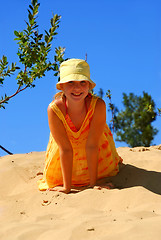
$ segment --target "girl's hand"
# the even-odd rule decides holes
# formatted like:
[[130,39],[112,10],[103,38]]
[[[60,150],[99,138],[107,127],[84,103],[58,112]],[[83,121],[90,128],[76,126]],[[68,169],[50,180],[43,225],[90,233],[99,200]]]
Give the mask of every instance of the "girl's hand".
[[91,185],[87,188],[92,188],[98,190],[106,189],[111,190],[109,189],[114,189],[115,187],[111,182],[107,182],[109,183],[106,183],[98,185],[93,185],[95,186],[92,185],[91,187]]
[[107,189],[110,190],[115,188],[115,186],[110,182],[108,183],[106,183],[99,186],[95,186],[92,188],[99,190],[103,189]]
[[71,189],[67,189],[61,186],[56,186],[58,187],[50,188],[49,187],[48,191],[55,191],[62,192],[67,194],[70,193]]

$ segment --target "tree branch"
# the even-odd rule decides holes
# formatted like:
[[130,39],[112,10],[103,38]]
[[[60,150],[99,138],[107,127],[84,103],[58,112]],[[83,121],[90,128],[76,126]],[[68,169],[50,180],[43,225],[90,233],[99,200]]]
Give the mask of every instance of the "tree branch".
[[20,89],[20,85],[18,88],[16,92],[12,95],[8,97],[3,100],[0,101],[0,104],[3,104],[4,103],[19,93],[24,90],[28,87],[29,87],[29,84],[24,87],[25,88]]

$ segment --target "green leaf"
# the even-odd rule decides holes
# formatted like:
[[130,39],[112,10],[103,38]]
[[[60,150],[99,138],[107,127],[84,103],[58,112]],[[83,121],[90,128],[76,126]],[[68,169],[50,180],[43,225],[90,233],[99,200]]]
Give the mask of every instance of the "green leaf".
[[29,21],[32,26],[34,23],[34,19],[32,18],[30,18]]
[[19,37],[19,35],[18,31],[14,31],[15,36]]
[[35,6],[37,2],[37,0],[32,0],[31,2],[33,6]]
[[50,36],[48,32],[45,30],[46,35],[49,36]]
[[30,10],[28,10],[29,13],[28,16],[30,22],[33,18],[33,16],[30,11]]
[[43,38],[43,34],[39,34],[41,35],[38,35],[38,38],[41,40]]
[[30,4],[29,7],[32,11],[33,9],[33,8]]
[[45,37],[45,42],[48,43],[49,38],[46,34]]
[[39,4],[38,4],[34,7],[33,12],[33,13],[35,16],[38,12]]

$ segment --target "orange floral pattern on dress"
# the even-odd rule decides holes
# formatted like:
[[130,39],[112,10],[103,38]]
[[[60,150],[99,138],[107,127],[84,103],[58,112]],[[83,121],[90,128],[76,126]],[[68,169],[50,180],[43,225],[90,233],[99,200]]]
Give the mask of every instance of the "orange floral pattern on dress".
[[106,149],[108,145],[108,141],[106,141],[102,144],[102,148],[105,149]]

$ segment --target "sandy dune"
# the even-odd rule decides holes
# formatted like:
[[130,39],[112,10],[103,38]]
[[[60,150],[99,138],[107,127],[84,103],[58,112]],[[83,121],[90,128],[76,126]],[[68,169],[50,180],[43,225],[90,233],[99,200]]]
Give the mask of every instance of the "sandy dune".
[[64,240],[119,240],[144,240],[161,240],[161,145],[148,148],[139,147],[131,149],[129,148],[117,148],[118,152],[124,160],[124,164],[121,167],[120,172],[117,176],[110,179],[105,179],[100,182],[105,182],[110,180],[115,184],[116,188],[111,190],[101,189],[103,190],[89,189],[85,189],[76,193],[65,194],[56,192],[40,192],[37,188],[37,180],[41,178],[44,164],[45,152],[34,152],[26,154],[17,154],[10,156],[5,156],[0,158],[0,233],[0,240],[51,240],[55,239]]

